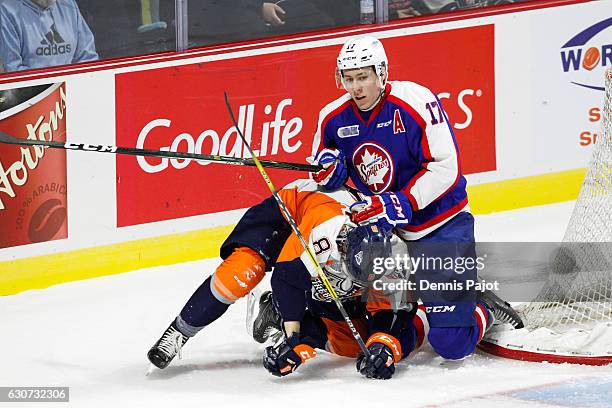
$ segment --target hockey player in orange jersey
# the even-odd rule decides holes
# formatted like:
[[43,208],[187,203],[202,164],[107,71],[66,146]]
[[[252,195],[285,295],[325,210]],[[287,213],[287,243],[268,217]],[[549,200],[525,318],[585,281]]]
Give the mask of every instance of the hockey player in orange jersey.
[[407,291],[397,290],[376,290],[375,280],[386,284],[406,282],[410,270],[374,268],[377,259],[385,259],[406,254],[407,247],[405,243],[389,231],[382,230],[374,224],[359,227],[350,222],[347,214],[339,214],[321,221],[318,214],[309,214],[299,225],[314,250],[316,257],[362,338],[367,340],[366,345],[371,355],[369,364],[364,364],[364,357],[346,322],[334,304],[329,293],[317,276],[314,266],[305,255],[305,251],[295,236],[290,237],[281,252],[274,269],[271,281],[275,306],[282,318],[285,337],[281,344],[266,349],[264,356],[264,367],[273,375],[284,376],[292,373],[304,362],[316,356],[316,349],[323,349],[346,357],[357,357],[357,369],[369,378],[389,379],[395,371],[395,363],[416,351],[426,338],[428,325],[423,308],[418,309],[416,303],[411,300]]
[[[212,276],[208,277],[194,293],[148,353],[149,361],[159,368],[165,368],[180,351],[188,339],[217,319],[238,299],[249,293],[262,279],[266,270],[271,270],[283,250],[282,259],[287,259],[300,245],[297,238],[281,213],[274,199],[271,197],[250,208],[244,215],[221,247],[220,252],[223,261]],[[279,194],[304,235],[310,237],[312,246],[325,250],[325,243],[316,237],[324,233],[331,245],[335,245],[335,238],[344,224],[348,222],[347,212],[350,205],[362,198],[357,193],[344,189],[333,192],[323,192],[318,189],[315,183],[309,180],[299,180],[282,189]],[[253,333],[257,341],[263,341],[262,330]]]

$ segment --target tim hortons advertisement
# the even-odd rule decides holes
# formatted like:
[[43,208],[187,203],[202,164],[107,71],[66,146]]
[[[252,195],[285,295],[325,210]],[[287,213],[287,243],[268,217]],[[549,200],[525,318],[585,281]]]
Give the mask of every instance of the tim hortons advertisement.
[[[58,149],[47,149],[39,146],[27,147],[0,144],[0,248],[4,248],[59,239],[67,238],[67,177],[66,152]],[[33,140],[66,141],[66,105],[65,84],[48,86],[22,89],[9,91],[11,98],[16,105],[0,112],[0,130],[14,137]]]
[[[310,154],[319,110],[344,92],[336,87],[334,75],[336,58],[341,46],[336,45],[304,50],[298,50],[121,74],[116,75],[117,145],[238,157],[249,157],[231,121],[224,102],[224,90],[228,93],[239,126],[257,154],[264,159],[303,163]],[[390,62],[390,80],[412,80],[427,86],[439,95],[448,113],[460,146],[464,172],[471,173],[495,170],[494,35],[492,24],[483,26],[383,39]],[[249,207],[271,194],[256,168],[187,160],[123,156],[117,155],[117,222],[119,227]],[[270,176],[278,189],[296,178],[307,177],[307,173],[281,170],[269,170]]]

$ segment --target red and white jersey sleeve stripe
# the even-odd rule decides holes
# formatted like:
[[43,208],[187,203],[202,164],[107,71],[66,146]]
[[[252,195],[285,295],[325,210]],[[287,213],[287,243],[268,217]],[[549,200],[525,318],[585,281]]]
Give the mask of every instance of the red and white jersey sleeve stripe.
[[448,123],[448,120],[438,98],[428,89],[415,83],[407,82],[394,82],[389,100],[404,107],[421,127],[422,131],[421,148],[425,160],[422,168],[412,179],[403,192],[408,196],[414,210],[422,209],[443,195],[456,184],[460,176],[460,167],[458,153],[453,134]]

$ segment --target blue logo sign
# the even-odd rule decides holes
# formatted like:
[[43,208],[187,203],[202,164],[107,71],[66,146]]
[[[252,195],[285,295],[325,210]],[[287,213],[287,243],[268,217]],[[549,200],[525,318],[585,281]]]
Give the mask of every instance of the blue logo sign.
[[[599,34],[612,26],[612,17],[595,24],[587,28],[576,35],[561,47],[560,53],[563,71],[566,73],[583,74],[588,73],[598,67],[612,66],[612,43],[602,44],[593,39]],[[586,83],[585,80],[577,80],[570,83],[587,88],[597,90],[604,91],[604,87],[593,84]],[[586,75],[575,75],[582,78]],[[612,37],[608,35],[608,39]]]

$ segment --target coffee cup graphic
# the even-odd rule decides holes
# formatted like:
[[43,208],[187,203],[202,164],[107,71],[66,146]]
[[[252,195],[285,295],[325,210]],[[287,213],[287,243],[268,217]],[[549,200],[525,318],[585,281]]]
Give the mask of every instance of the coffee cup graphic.
[[[5,248],[67,238],[68,231],[67,220],[67,175],[66,152],[58,149],[47,149],[40,146],[20,146],[0,144],[0,248]],[[0,130],[20,139],[66,141],[66,104],[65,83],[51,85],[11,90],[11,106],[0,112]]]

